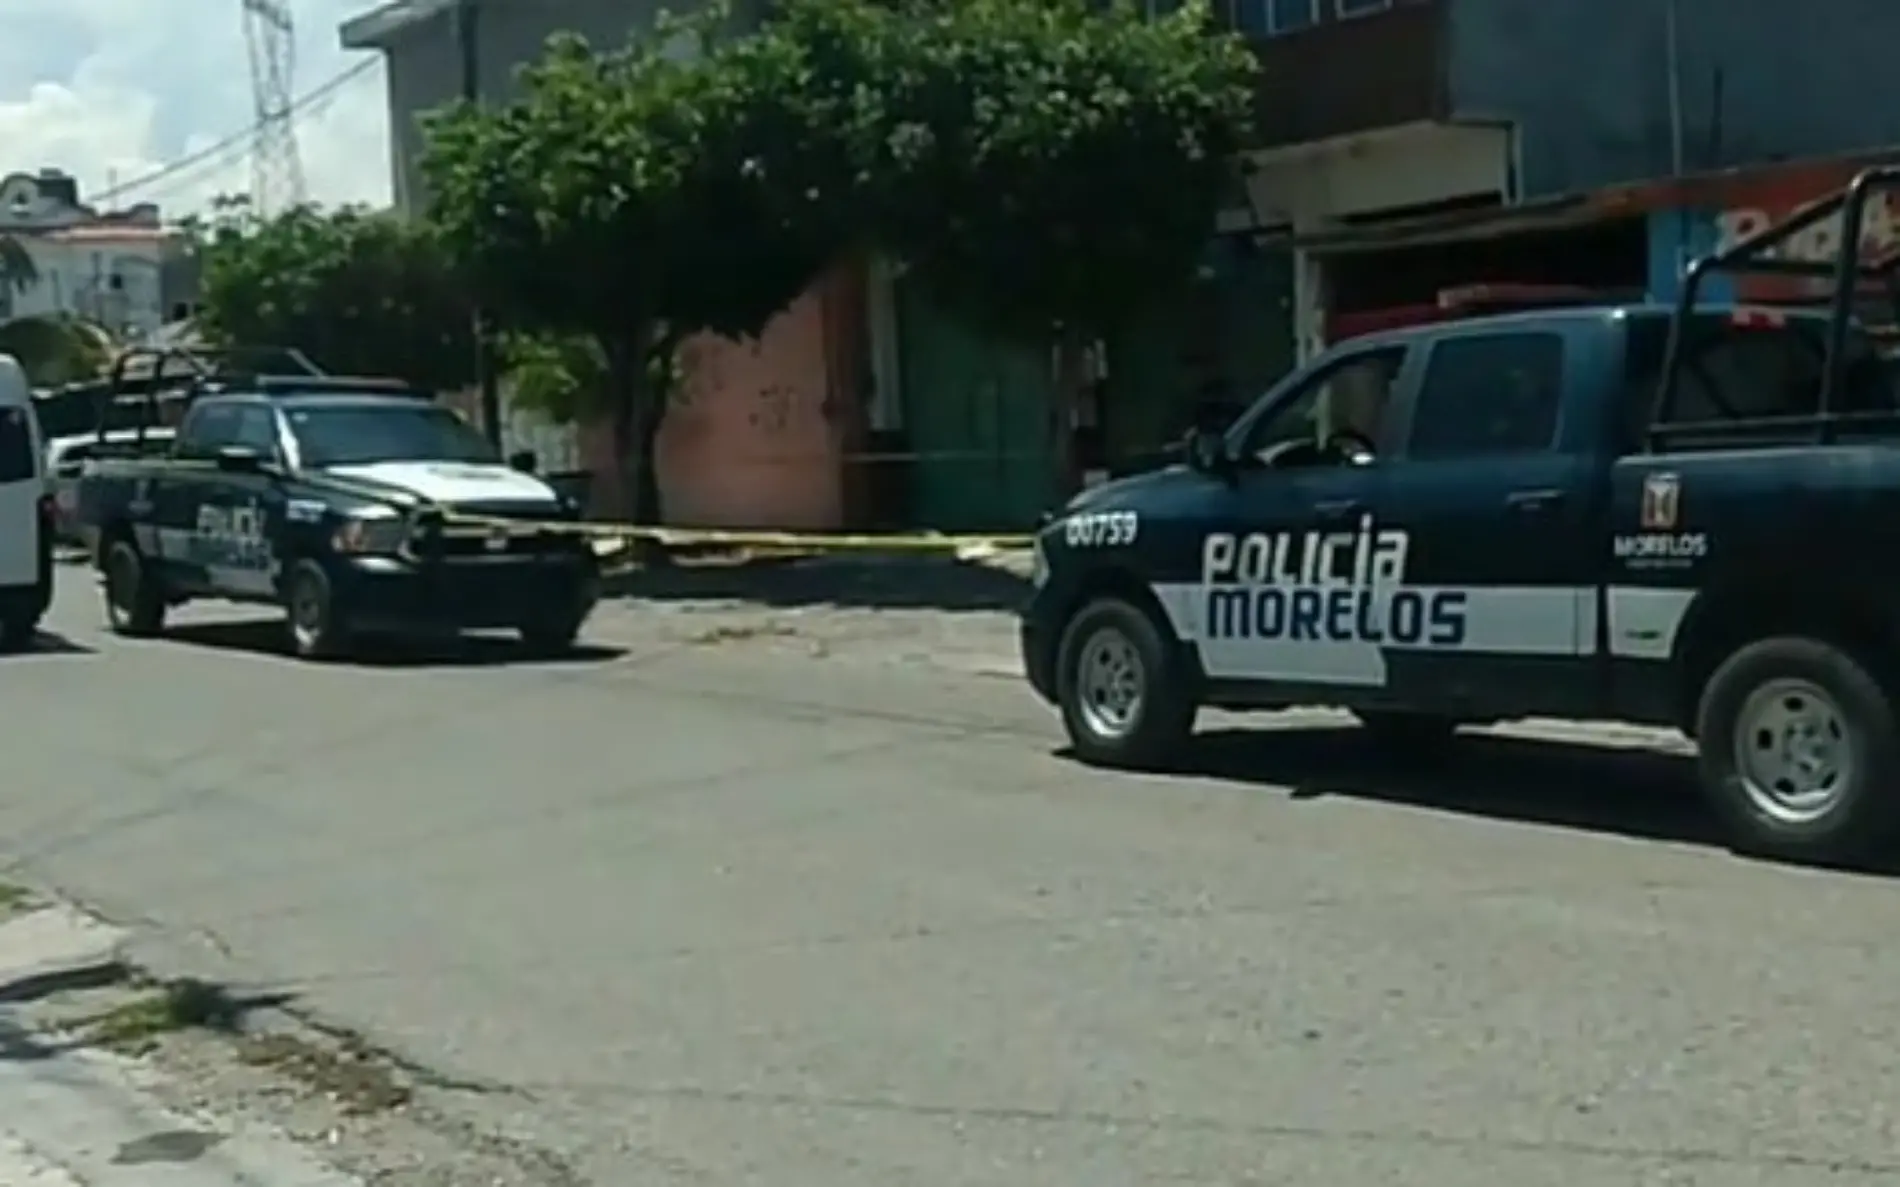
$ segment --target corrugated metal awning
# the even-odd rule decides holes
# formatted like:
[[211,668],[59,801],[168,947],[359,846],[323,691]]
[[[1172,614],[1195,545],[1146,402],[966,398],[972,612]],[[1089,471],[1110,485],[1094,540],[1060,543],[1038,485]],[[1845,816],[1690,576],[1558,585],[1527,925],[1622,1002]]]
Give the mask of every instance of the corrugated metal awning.
[[1273,238],[1293,246],[1322,254],[1347,254],[1477,240],[1585,226],[1615,217],[1581,196],[1566,196],[1503,207],[1468,209],[1408,216],[1300,234],[1287,233]]

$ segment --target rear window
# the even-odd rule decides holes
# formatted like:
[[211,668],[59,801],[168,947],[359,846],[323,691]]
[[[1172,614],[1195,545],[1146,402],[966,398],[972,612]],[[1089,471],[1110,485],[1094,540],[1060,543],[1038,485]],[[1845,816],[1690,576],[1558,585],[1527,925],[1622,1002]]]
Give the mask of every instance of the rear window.
[[[1672,425],[1717,424],[1818,414],[1825,363],[1825,324],[1815,319],[1791,319],[1783,323],[1738,323],[1728,314],[1697,317],[1687,340],[1672,405],[1662,411],[1661,420]],[[1900,409],[1894,368],[1864,335],[1852,333],[1834,408],[1842,412],[1892,412]],[[1631,325],[1627,380],[1632,432],[1637,436],[1647,426],[1661,381],[1670,323],[1664,318],[1647,318]]]
[[32,429],[29,410],[22,406],[0,408],[0,483],[10,483],[33,479],[36,475]]

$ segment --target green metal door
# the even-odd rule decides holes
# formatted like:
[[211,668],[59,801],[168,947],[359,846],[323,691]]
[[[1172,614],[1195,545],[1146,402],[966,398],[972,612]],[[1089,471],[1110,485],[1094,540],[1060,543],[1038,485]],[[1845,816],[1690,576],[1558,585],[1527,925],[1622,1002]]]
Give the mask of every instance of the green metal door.
[[914,517],[919,527],[949,532],[1028,530],[1057,496],[1058,463],[1053,438],[1050,361],[1047,351],[1013,343],[983,332],[948,313],[913,281],[907,279],[898,282],[896,298],[905,425],[916,457],[911,485]]
[[1111,458],[1118,469],[1140,468],[1157,460],[1160,451],[1177,440],[1185,430],[1204,386],[1216,382],[1242,403],[1250,402],[1295,366],[1292,324],[1293,274],[1290,250],[1235,251],[1230,242],[1220,240],[1210,252],[1210,268],[1181,303],[1153,310],[1109,343],[1110,370],[1107,420]]

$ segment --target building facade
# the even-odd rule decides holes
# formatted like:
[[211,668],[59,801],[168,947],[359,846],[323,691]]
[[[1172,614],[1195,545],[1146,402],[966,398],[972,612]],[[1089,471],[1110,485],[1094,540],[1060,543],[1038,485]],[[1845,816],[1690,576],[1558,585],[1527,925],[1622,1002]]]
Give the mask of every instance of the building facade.
[[[863,324],[857,286],[828,277],[785,311],[755,341],[735,342],[707,337],[690,342],[682,352],[685,380],[659,437],[657,462],[667,521],[700,526],[834,528],[847,519],[846,453],[858,430],[855,354],[838,345]],[[340,35],[345,48],[383,53],[387,66],[394,188],[399,209],[414,212],[427,205],[420,168],[426,115],[461,96],[471,80],[485,102],[506,102],[515,92],[517,70],[537,58],[553,34],[573,31],[601,48],[615,47],[652,22],[665,5],[659,0],[541,0],[535,4],[483,3],[477,6],[471,79],[452,3],[400,0],[344,24]],[[619,466],[605,426],[581,426],[570,443],[511,412],[514,440],[541,453],[544,465],[572,456],[591,474],[597,503],[618,505]],[[735,4],[735,20],[744,23],[755,9]]]
[[1292,252],[1296,338],[1303,353],[1389,310],[1430,305],[1445,289],[1477,284],[1547,284],[1619,295],[1669,295],[1683,260],[1713,245],[1743,212],[1785,205],[1797,191],[1814,197],[1852,170],[1828,165],[1900,143],[1900,78],[1877,68],[1877,47],[1900,28],[1900,7],[1871,0],[1840,0],[1824,19],[1791,21],[1786,6],[1692,0],[1222,0],[1225,18],[1251,36],[1263,65],[1257,108],[1260,141],[1244,220]]
[[50,168],[35,174],[17,173],[0,178],[0,232],[20,245],[33,264],[34,280],[0,294],[0,319],[66,314],[95,322],[122,339],[139,339],[157,330],[167,317],[165,274],[174,239],[163,227],[158,207],[147,204],[105,214],[82,202],[75,180]]

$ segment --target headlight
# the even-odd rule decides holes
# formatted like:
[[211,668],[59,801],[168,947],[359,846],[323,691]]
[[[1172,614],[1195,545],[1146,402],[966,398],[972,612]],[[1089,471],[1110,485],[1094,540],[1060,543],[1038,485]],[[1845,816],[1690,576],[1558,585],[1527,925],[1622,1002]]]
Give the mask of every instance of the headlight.
[[333,547],[340,553],[364,555],[392,555],[402,551],[409,541],[409,526],[403,518],[394,515],[352,517],[338,527],[333,537]]
[[1032,539],[1032,565],[1030,577],[1033,587],[1040,588],[1048,579],[1048,565],[1042,536],[1039,534]]

